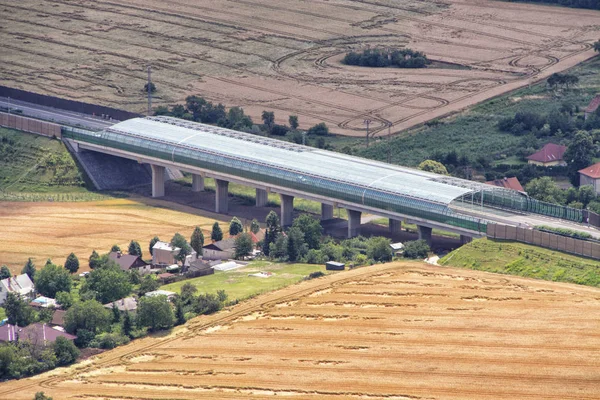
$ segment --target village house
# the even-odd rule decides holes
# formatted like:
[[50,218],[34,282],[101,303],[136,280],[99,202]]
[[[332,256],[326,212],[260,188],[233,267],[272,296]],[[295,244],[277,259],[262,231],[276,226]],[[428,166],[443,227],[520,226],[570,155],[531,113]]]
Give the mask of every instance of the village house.
[[203,259],[208,260],[217,260],[230,259],[234,257],[235,253],[235,238],[232,237],[203,246]]
[[580,186],[591,185],[594,189],[595,193],[600,194],[600,162],[585,168],[578,171],[580,175]]
[[167,266],[175,264],[175,257],[181,249],[176,247],[174,249],[170,244],[170,243],[158,241],[152,248],[152,264],[156,266],[158,265]]
[[490,181],[485,182],[486,184],[513,190],[521,192],[525,192],[525,191],[518,179],[519,178],[513,177],[509,178],[505,177],[502,179],[497,179]]
[[15,325],[7,324],[0,326],[0,342],[27,341],[33,344],[47,345],[55,342],[58,337],[63,337],[71,341],[77,338],[75,336],[64,332],[60,330],[56,329],[45,323],[35,323],[24,327],[20,327]]
[[109,255],[109,259],[117,263],[122,271],[128,271],[132,269],[136,269],[141,274],[145,274],[150,273],[151,268],[149,264],[144,261],[138,256],[134,255],[124,254],[119,251],[117,252],[111,252]]
[[18,294],[21,298],[29,300],[33,297],[35,290],[34,284],[33,283],[27,274],[22,274],[20,275],[16,275],[12,277],[4,279],[0,281],[0,305],[4,304],[8,293],[13,293]]
[[594,97],[589,104],[584,110],[584,119],[587,120],[589,116],[596,112],[598,109],[600,105],[600,94]]
[[535,153],[527,157],[528,164],[536,165],[546,167],[561,166],[565,166],[568,164],[563,160],[563,156],[567,148],[566,146],[559,145],[552,143],[547,143],[542,149]]
[[108,309],[112,309],[114,304],[120,312],[129,312],[136,311],[138,306],[136,298],[132,297],[129,297],[121,299],[102,305]]

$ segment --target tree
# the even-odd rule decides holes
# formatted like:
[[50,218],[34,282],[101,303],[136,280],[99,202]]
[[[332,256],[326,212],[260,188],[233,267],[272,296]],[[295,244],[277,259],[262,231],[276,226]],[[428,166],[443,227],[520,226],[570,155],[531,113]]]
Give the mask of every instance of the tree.
[[525,188],[526,191],[529,195],[531,197],[538,200],[550,203],[558,204],[562,204],[562,194],[560,189],[552,179],[552,178],[546,176],[541,178],[534,179],[527,184]]
[[238,218],[234,216],[230,222],[229,228],[229,232],[230,236],[235,236],[242,232],[243,232],[243,226],[241,222]]
[[53,400],[53,398],[45,395],[44,392],[36,392],[33,400]]
[[72,284],[72,279],[69,272],[62,267],[52,264],[48,264],[36,274],[35,285],[37,292],[47,297],[54,298],[57,292],[70,292]]
[[12,275],[11,271],[10,270],[6,265],[2,265],[2,266],[0,269],[0,280],[3,280],[11,277]]
[[53,347],[56,357],[58,366],[68,365],[76,361],[80,354],[80,352],[71,340],[69,340],[63,337],[59,337],[54,341]]
[[282,261],[287,261],[288,257],[288,237],[281,232],[279,232],[274,242],[271,243],[269,247],[269,257]]
[[307,132],[309,135],[326,136],[329,134],[329,130],[325,123],[321,123],[317,124],[310,128]]
[[159,296],[147,297],[145,296],[140,299],[137,311],[138,321],[139,325],[148,327],[152,332],[160,329],[168,329],[172,327],[174,322],[174,316],[172,307],[166,296],[161,295]]
[[92,337],[98,333],[105,331],[109,328],[112,318],[110,311],[103,306],[102,304],[95,300],[87,300],[87,301],[75,303],[66,313],[64,318],[66,331],[79,336],[80,331],[84,330],[91,333]]
[[153,93],[157,90],[155,84],[152,82],[148,83],[147,82],[144,86],[144,92],[147,93],[148,91],[148,87],[150,87],[150,92]]
[[596,199],[596,193],[593,186],[591,185],[583,185],[585,186],[580,186],[578,192],[578,201],[582,203],[585,208],[591,201],[592,201]]
[[124,314],[122,326],[122,331],[123,335],[124,335],[131,338],[131,334],[134,328],[132,319],[129,312],[125,312]]
[[76,255],[72,252],[73,253],[70,253],[65,262],[64,268],[70,272],[71,273],[75,273],[78,271],[79,267],[79,261]]
[[393,255],[392,250],[390,246],[391,240],[384,237],[371,237],[367,242],[367,247],[366,252],[368,257],[376,261],[390,261]]
[[[131,293],[132,286],[129,280],[129,276],[125,272],[121,270],[117,264],[110,260],[106,261],[102,260],[103,266],[97,268],[90,273],[85,281],[81,290],[82,295],[88,292],[94,293],[94,298],[104,304],[126,297]],[[108,258],[105,254],[101,259]]]
[[33,263],[31,258],[30,257],[24,266],[21,272],[23,274],[27,274],[32,281],[34,281],[36,270],[34,263]]
[[185,323],[186,321],[184,309],[183,305],[181,301],[177,301],[176,305],[175,318],[176,320],[175,324],[177,325],[181,325]]
[[221,241],[223,238],[223,234],[218,222],[215,222],[213,225],[211,233],[211,240],[214,241]]
[[427,257],[430,250],[429,246],[425,240],[417,240],[415,241],[409,241],[404,244],[403,255],[406,258],[410,258],[415,259],[419,258],[422,259]]
[[192,284],[188,282],[186,282],[181,288],[180,296],[180,300],[184,305],[188,305],[192,303],[194,299],[194,296],[197,291],[197,287]]
[[575,186],[579,186],[579,175],[578,171],[592,164],[593,158],[595,154],[595,150],[592,135],[585,131],[578,131],[564,153],[563,158],[568,163],[567,167],[568,173],[571,183]]
[[251,220],[250,231],[255,234],[259,232],[260,230],[260,225],[256,219]]
[[294,115],[290,115],[288,120],[290,127],[294,130],[296,130],[297,129],[299,125],[298,120],[298,116]]
[[292,227],[287,234],[287,251],[288,261],[294,262],[300,259],[307,251],[307,247],[304,238],[304,233],[297,227]]
[[156,243],[160,241],[159,237],[156,236],[152,238],[149,243],[149,251],[152,256],[153,254],[153,248]]
[[280,223],[279,218],[274,211],[270,211],[265,220],[266,224],[265,238],[263,242],[263,254],[269,257],[270,251],[270,245],[275,242],[280,231]]
[[263,111],[261,117],[265,126],[267,127],[269,133],[270,133],[273,127],[274,123],[274,112]]
[[63,291],[58,291],[60,292],[57,292],[55,297],[56,303],[60,305],[65,310],[69,308],[73,305],[73,301],[71,293]]
[[111,310],[112,314],[112,322],[114,323],[118,323],[120,320],[120,312],[116,303],[114,302],[113,301]]
[[252,236],[248,233],[241,233],[235,240],[235,259],[242,259],[246,256],[252,252],[253,246]]
[[293,221],[292,227],[297,228],[301,231],[303,235],[303,239],[309,249],[319,249],[320,247],[321,238],[323,233],[323,229],[319,221],[307,214],[302,214]]
[[418,169],[425,171],[443,175],[448,175],[448,172],[445,166],[441,163],[437,161],[431,160],[427,159],[429,160],[425,160],[419,164]]
[[88,260],[88,263],[91,270],[95,269],[98,265],[98,264],[100,257],[96,251],[94,249]]
[[204,238],[203,232],[199,226],[196,226],[193,232],[191,237],[190,244],[193,250],[197,252],[197,257],[203,254]]
[[157,279],[150,275],[146,275],[142,280],[142,281],[139,288],[138,294],[141,296],[145,295],[146,293],[151,292],[157,290],[160,286],[160,284]]
[[600,40],[599,40],[595,42],[594,43],[594,49],[595,51],[600,53]]
[[191,254],[192,249],[185,238],[180,233],[176,233],[172,238],[170,243],[172,248],[178,248],[180,249],[177,255],[175,255],[175,259],[183,263],[187,255]]
[[12,325],[17,325],[23,327],[29,325],[34,319],[34,315],[32,307],[22,300],[19,295],[11,292],[8,292],[7,296],[3,305],[5,309],[6,315],[8,319],[8,323]]
[[141,276],[138,269],[134,268],[133,268],[128,271],[129,277],[129,282],[133,285],[137,285],[141,283]]
[[141,258],[142,258],[142,251],[139,242],[132,240],[131,241],[128,247],[128,254],[131,255],[137,256]]
[[120,247],[116,244],[114,244],[111,248],[110,252],[119,252],[121,251]]

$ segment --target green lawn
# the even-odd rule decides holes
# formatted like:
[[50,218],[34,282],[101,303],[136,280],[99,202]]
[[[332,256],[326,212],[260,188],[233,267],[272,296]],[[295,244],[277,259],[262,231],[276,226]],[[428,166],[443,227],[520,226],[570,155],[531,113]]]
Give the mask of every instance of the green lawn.
[[[215,293],[219,290],[224,290],[228,294],[230,301],[236,299],[241,300],[266,292],[278,289],[298,282],[308,275],[312,272],[319,271],[325,272],[325,265],[299,264],[273,263],[264,261],[256,261],[243,268],[230,271],[217,271],[212,275],[205,276],[173,283],[161,287],[161,289],[179,293],[183,284],[190,283],[197,287],[200,293]],[[251,277],[247,275],[261,271],[274,273],[271,277],[266,278]]]
[[4,308],[5,307],[0,307],[0,321],[6,318],[6,312]]
[[600,265],[599,261],[516,242],[502,241],[497,241],[486,239],[479,239],[463,246],[445,256],[439,261],[439,265],[444,265],[498,273],[515,275],[546,280],[581,284],[591,286],[600,287]]

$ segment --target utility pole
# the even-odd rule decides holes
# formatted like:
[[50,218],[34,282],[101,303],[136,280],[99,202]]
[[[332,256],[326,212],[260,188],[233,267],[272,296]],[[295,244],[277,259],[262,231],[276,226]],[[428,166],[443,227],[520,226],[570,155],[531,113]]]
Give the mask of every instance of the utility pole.
[[147,86],[148,106],[148,116],[152,116],[152,108],[151,79],[151,67],[149,64],[147,68],[148,78]]
[[366,119],[365,118],[364,122],[366,125],[366,146],[368,149],[369,145],[369,125],[371,121],[372,120]]

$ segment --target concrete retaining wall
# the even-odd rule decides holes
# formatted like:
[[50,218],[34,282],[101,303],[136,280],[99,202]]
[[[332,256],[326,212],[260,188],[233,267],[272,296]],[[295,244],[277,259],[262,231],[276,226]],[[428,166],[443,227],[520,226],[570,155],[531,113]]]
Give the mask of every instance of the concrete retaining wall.
[[517,241],[542,247],[588,257],[600,260],[600,243],[567,237],[551,233],[536,230],[498,224],[487,223],[487,236],[494,239],[509,240]]
[[61,126],[57,124],[25,117],[19,115],[4,113],[0,113],[0,126],[45,136],[52,137],[61,138]]

